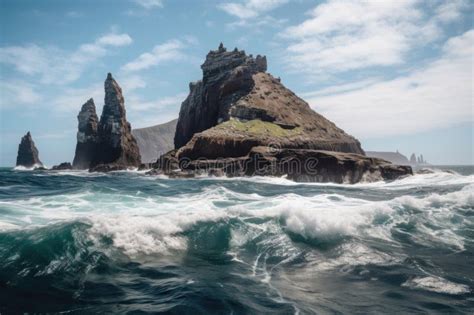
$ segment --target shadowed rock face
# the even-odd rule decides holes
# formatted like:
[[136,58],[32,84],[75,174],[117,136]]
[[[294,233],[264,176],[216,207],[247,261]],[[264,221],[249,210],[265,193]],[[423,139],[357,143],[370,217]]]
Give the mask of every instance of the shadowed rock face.
[[131,132],[131,128],[130,124],[126,119],[126,112],[124,104],[124,99],[121,88],[109,72],[104,85],[105,93],[104,105],[98,128],[98,148],[91,164],[91,168],[101,164],[113,164],[125,167],[137,167],[141,164],[140,152],[136,141]]
[[17,157],[16,166],[32,167],[36,165],[37,166],[43,166],[43,165],[39,158],[39,153],[36,147],[29,130],[26,135],[22,137],[19,147]]
[[94,159],[96,152],[98,149],[98,118],[96,112],[96,108],[93,99],[91,98],[83,105],[79,114],[78,115],[78,123],[77,142],[74,160],[73,161],[73,167],[77,169],[88,169],[91,165],[91,163]]
[[204,63],[201,67],[203,72],[203,79],[194,83],[190,83],[190,91],[189,95],[183,103],[181,107],[174,141],[175,148],[179,148],[186,144],[192,137],[196,133],[203,131],[212,127],[223,121],[228,120],[230,116],[229,111],[230,107],[239,99],[250,92],[254,85],[253,74],[266,71],[266,58],[259,55],[255,58],[246,55],[244,51],[235,50],[228,52],[221,43],[218,50],[209,52]]
[[173,149],[174,147],[173,140],[176,129],[177,119],[175,119],[166,123],[144,128],[135,129],[131,130],[133,135],[137,141],[139,147],[142,163],[148,163],[155,162],[159,156]]
[[247,56],[244,51],[235,50],[229,53],[221,44],[218,50],[209,52],[204,63],[201,67],[203,71],[203,80],[190,84],[190,94],[181,107],[175,138],[175,148],[180,149],[177,156],[193,158],[203,157],[207,158],[245,156],[253,146],[270,146],[284,148],[323,150],[364,154],[358,140],[347,134],[333,123],[311,109],[307,103],[281,84],[280,80],[265,72],[267,67],[266,58]]

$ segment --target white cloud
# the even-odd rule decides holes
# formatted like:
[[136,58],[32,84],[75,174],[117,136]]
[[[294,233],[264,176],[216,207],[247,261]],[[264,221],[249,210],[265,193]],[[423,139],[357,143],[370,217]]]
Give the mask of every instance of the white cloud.
[[442,56],[425,67],[395,79],[374,83],[366,82],[356,89],[351,88],[346,92],[337,91],[333,94],[322,96],[316,94],[308,100],[314,109],[324,115],[355,136],[365,138],[373,138],[394,135],[407,134],[446,127],[459,123],[473,121],[473,79],[472,75],[473,65],[474,30],[470,30],[462,35],[451,39],[444,44]]
[[96,45],[101,46],[123,46],[130,45],[132,42],[132,38],[127,34],[109,34],[99,38],[96,42]]
[[58,96],[50,102],[52,103],[54,109],[64,112],[79,112],[81,107],[88,99],[93,98],[96,106],[97,114],[100,116],[101,111],[104,100],[104,90],[103,83],[97,83],[92,85],[85,88],[64,88]]
[[47,46],[39,46],[35,44],[30,44],[23,46],[10,46],[0,47],[0,63],[10,64],[19,72],[31,76],[38,76],[41,83],[48,84],[64,84],[72,82],[78,79],[86,68],[91,64],[107,54],[110,47],[118,47],[128,45],[132,43],[131,37],[127,34],[119,34],[111,33],[98,38],[93,42],[80,45],[76,51],[68,52],[55,47]]
[[171,61],[176,61],[185,58],[185,54],[183,52],[185,45],[182,41],[178,40],[170,40],[160,45],[156,45],[151,52],[147,52],[142,54],[134,60],[126,64],[121,69],[128,72],[143,70],[157,65],[164,62]]
[[133,0],[136,4],[144,8],[144,9],[148,9],[159,8],[163,7],[163,0]]
[[23,81],[8,81],[2,80],[0,83],[0,108],[7,108],[14,107],[18,105],[39,105],[38,103],[42,100],[42,96],[37,92],[37,88],[31,84]]
[[265,12],[272,10],[288,2],[288,0],[247,0],[240,3],[233,2],[229,2],[218,5],[218,8],[224,11],[229,14],[239,18],[240,19],[245,19],[254,18]]
[[227,2],[219,4],[217,7],[228,14],[238,18],[238,20],[228,24],[227,26],[232,29],[239,27],[261,27],[265,25],[273,25],[278,26],[285,22],[285,19],[276,19],[268,15],[262,16],[264,14],[288,2],[290,0],[245,0],[241,2]]
[[376,66],[390,66],[404,63],[406,55],[413,47],[422,45],[439,38],[442,33],[442,23],[451,21],[460,15],[465,3],[460,1],[438,5],[433,9],[434,14],[426,14],[419,0],[387,1],[379,1],[375,0],[359,1],[330,0],[317,6],[308,13],[310,17],[300,24],[289,27],[280,34],[282,38],[286,39],[291,43],[287,46],[285,58],[291,69],[314,76],[323,73],[334,73]]

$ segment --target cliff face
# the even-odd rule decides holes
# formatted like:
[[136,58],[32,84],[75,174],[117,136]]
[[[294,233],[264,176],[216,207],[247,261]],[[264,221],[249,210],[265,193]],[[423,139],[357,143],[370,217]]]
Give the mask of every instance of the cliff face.
[[235,50],[228,52],[221,43],[218,50],[209,52],[204,63],[201,67],[203,72],[203,79],[190,84],[190,94],[182,104],[177,125],[176,133],[174,141],[176,148],[180,148],[188,142],[194,134],[210,128],[223,121],[228,120],[230,116],[229,111],[230,107],[239,99],[248,94],[252,89],[254,85],[252,75],[257,73],[266,71],[267,66],[265,57],[258,56],[255,58],[246,55],[244,51]]
[[307,103],[281,84],[280,80],[265,72],[267,67],[266,58],[259,56],[255,58],[236,49],[229,52],[221,45],[218,50],[209,52],[204,63],[201,67],[203,71],[203,80],[190,84],[190,94],[181,107],[175,138],[175,147],[178,151],[179,156],[195,158],[200,157],[211,158],[229,156],[242,156],[247,154],[251,148],[258,145],[285,148],[312,149],[326,150],[364,154],[358,140],[347,134],[333,123],[312,110]]
[[32,167],[35,166],[43,166],[43,165],[39,158],[39,153],[36,147],[29,130],[26,135],[22,137],[21,141],[19,145],[16,166]]
[[392,163],[400,165],[410,165],[410,162],[407,157],[397,151],[398,152],[386,152],[370,151],[366,151],[366,155],[370,157],[373,157],[383,159],[391,162]]
[[91,168],[101,164],[112,164],[124,166],[139,166],[141,162],[140,152],[136,141],[131,132],[131,128],[130,124],[126,119],[126,112],[124,104],[124,99],[121,88],[109,72],[104,84],[105,92],[104,106],[98,127],[98,148],[91,164]]
[[144,128],[132,129],[132,133],[139,147],[142,163],[148,163],[155,162],[159,156],[173,149],[174,145],[173,141],[176,129],[177,119],[175,119],[166,123]]
[[98,118],[96,112],[96,108],[93,99],[91,98],[83,105],[78,115],[78,123],[77,142],[74,160],[73,161],[73,167],[77,169],[88,169],[94,159],[96,152],[98,149]]

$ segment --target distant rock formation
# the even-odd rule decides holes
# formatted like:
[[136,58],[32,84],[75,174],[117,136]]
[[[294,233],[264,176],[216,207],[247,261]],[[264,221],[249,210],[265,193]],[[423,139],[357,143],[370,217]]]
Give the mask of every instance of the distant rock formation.
[[132,129],[132,133],[139,147],[142,163],[148,163],[155,162],[159,156],[173,149],[174,145],[173,141],[176,129],[177,119],[161,124],[150,127],[136,129]]
[[423,154],[417,157],[415,153],[412,153],[411,157],[410,158],[410,165],[415,166],[422,166],[431,165],[424,159]]
[[107,169],[100,165],[112,164],[117,168],[137,167],[141,164],[141,159],[138,145],[131,131],[131,125],[126,119],[126,112],[124,104],[124,98],[120,87],[109,72],[104,84],[105,92],[104,106],[98,127],[98,148],[91,163],[91,170]]
[[58,165],[55,165],[50,169],[55,170],[69,170],[73,169],[73,165],[72,167],[71,163],[67,162],[63,162]]
[[16,166],[31,167],[43,167],[43,165],[39,158],[39,153],[32,138],[31,133],[28,131],[26,135],[22,137],[21,141],[19,145]]
[[98,147],[97,147],[99,138],[98,135],[98,118],[96,112],[96,108],[93,99],[91,98],[83,105],[77,117],[78,121],[77,143],[73,163],[74,169],[88,169],[95,157]]
[[373,157],[386,160],[392,163],[400,165],[410,165],[410,162],[407,157],[397,151],[398,152],[387,152],[369,151],[365,151],[366,155],[370,157]]
[[255,58],[236,49],[228,52],[221,44],[218,50],[209,52],[204,63],[201,67],[203,71],[203,80],[190,84],[190,94],[182,104],[175,136],[175,148],[182,150],[179,154],[191,157],[242,156],[247,154],[252,147],[260,145],[290,148],[328,150],[364,154],[358,140],[347,134],[333,123],[312,110],[309,105],[281,84],[280,80],[265,72],[267,68],[266,58],[259,55]]
[[[190,92],[181,107],[174,140],[175,149],[163,155],[154,165],[154,169],[150,173],[154,174],[162,172],[175,177],[191,177],[198,174],[237,176],[267,175],[272,176],[286,176],[297,181],[328,181],[353,183],[362,180],[393,179],[413,173],[409,166],[396,166],[385,160],[365,157],[358,140],[347,134],[333,123],[311,109],[309,105],[281,84],[280,80],[266,73],[267,65],[266,58],[259,55],[255,58],[236,49],[228,52],[221,43],[218,50],[209,52],[202,67],[203,73],[203,80],[190,84]],[[263,165],[263,171],[257,165]]]

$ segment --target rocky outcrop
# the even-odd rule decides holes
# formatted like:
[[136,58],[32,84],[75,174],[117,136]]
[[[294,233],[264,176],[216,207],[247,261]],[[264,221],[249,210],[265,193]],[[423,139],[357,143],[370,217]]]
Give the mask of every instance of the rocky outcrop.
[[88,169],[95,157],[98,147],[98,142],[99,138],[98,133],[98,118],[96,112],[96,108],[93,99],[91,98],[83,105],[77,117],[78,121],[77,143],[73,163],[74,169]]
[[312,110],[309,105],[281,84],[280,80],[266,73],[267,63],[265,57],[248,55],[236,49],[229,52],[221,45],[218,50],[209,52],[204,63],[201,67],[203,71],[203,80],[190,84],[190,94],[182,104],[175,136],[175,148],[180,149],[178,156],[193,158],[201,157],[205,158],[245,156],[253,146],[270,146],[282,148],[325,150],[364,154],[358,140],[347,134],[333,123]]
[[158,160],[150,174],[166,174],[173,178],[189,178],[197,175],[224,176],[232,177],[241,176],[284,176],[288,179],[298,182],[328,182],[352,184],[359,182],[371,182],[381,180],[394,180],[412,174],[411,166],[399,166],[382,159],[372,158],[357,154],[340,152],[305,149],[278,149],[266,146],[256,146],[251,148],[247,156],[212,159],[200,159],[178,158],[176,149],[164,155]]
[[104,106],[98,127],[98,148],[91,163],[90,170],[107,169],[103,165],[114,164],[114,169],[118,167],[124,168],[133,167],[137,167],[141,164],[141,159],[138,145],[131,131],[131,126],[126,117],[126,112],[121,88],[109,72],[104,84],[105,92]]
[[19,145],[16,166],[31,167],[43,167],[43,165],[39,158],[39,153],[32,138],[31,133],[28,131],[26,135],[22,137],[21,141]]
[[148,163],[155,162],[159,156],[173,149],[174,145],[173,141],[176,129],[177,119],[175,119],[166,123],[157,125],[151,127],[136,129],[132,129],[132,133],[139,147],[142,163]]
[[55,165],[50,169],[55,170],[69,170],[73,169],[73,165],[72,167],[71,163],[67,162],[63,162],[58,165]]

